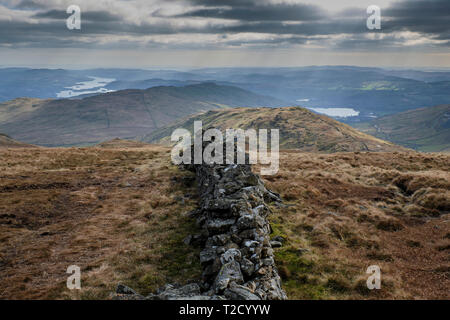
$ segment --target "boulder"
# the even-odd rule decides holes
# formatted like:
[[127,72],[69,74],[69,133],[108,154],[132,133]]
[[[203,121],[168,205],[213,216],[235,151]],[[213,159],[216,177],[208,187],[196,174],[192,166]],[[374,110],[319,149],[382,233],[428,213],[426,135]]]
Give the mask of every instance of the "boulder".
[[240,264],[234,260],[230,262],[223,265],[216,278],[214,284],[214,288],[216,293],[220,293],[224,290],[233,282],[240,284],[244,282],[243,276],[240,268]]

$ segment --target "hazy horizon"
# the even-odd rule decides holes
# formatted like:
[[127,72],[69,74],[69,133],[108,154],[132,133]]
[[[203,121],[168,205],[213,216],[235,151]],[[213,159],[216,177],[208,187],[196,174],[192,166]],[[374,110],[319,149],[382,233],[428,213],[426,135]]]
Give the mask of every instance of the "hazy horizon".
[[162,70],[185,71],[194,71],[204,69],[281,69],[322,68],[330,68],[339,67],[343,68],[347,67],[362,68],[375,68],[389,70],[409,70],[429,72],[446,72],[450,71],[450,67],[443,67],[421,66],[413,67],[383,66],[361,65],[349,65],[341,64],[331,65],[325,64],[323,65],[304,65],[282,66],[267,66],[259,65],[244,67],[246,66],[211,66],[207,67],[199,66],[184,66],[186,67],[172,65],[133,67],[109,66],[93,67],[66,65],[0,65],[0,69],[26,68],[27,69],[41,69],[56,70],[60,69],[78,71],[100,69],[137,70],[146,70],[151,71]]

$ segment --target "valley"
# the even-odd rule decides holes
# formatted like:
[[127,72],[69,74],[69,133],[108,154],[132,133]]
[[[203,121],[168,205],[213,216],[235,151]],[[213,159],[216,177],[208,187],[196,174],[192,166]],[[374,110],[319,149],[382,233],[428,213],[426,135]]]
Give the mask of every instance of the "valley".
[[373,121],[351,124],[356,128],[363,132],[373,135],[381,139],[385,139],[397,144],[420,151],[427,152],[450,152],[450,104],[431,107],[416,109],[372,120]]
[[[274,68],[237,68],[143,69],[94,69],[80,70],[9,68],[0,69],[0,102],[10,100],[19,97],[56,98],[71,87],[76,87],[78,83],[92,82],[92,78],[107,79],[99,90],[88,90],[94,95],[104,92],[132,89],[146,89],[159,86],[175,86],[180,87],[207,82],[214,82],[220,85],[237,87],[251,92],[285,101],[285,105],[300,105],[310,108],[350,108],[360,113],[348,121],[368,120],[372,116],[382,116],[401,112],[412,109],[448,103],[450,96],[450,72],[446,70],[436,71],[407,69],[401,70],[394,69],[347,66],[310,66],[308,67]],[[75,94],[81,93],[73,90]],[[68,96],[67,92],[62,96]]]

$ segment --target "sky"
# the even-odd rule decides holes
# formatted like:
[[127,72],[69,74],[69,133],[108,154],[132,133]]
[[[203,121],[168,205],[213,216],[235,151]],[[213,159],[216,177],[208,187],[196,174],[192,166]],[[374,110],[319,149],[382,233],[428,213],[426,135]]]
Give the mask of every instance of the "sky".
[[[176,67],[180,68],[201,67],[230,67],[255,66],[280,67],[316,65],[354,65],[365,66],[450,68],[450,0],[196,0],[0,0],[0,66],[14,66],[80,68],[106,67],[131,68]],[[366,23],[368,16],[367,9],[369,5],[377,5],[381,10],[381,30],[369,30]],[[69,30],[65,23],[70,15],[66,11],[71,4],[81,8],[81,30]]]

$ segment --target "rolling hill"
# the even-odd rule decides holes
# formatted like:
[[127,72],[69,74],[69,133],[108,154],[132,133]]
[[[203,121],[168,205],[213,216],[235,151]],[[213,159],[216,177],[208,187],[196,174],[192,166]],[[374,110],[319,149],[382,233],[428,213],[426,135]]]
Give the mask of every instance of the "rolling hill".
[[364,132],[395,143],[424,152],[450,152],[450,105],[446,104],[433,107],[417,109],[379,118],[367,123],[355,124],[357,128]]
[[213,110],[186,118],[167,127],[158,130],[141,138],[142,141],[156,143],[170,144],[170,137],[175,128],[184,128],[193,131],[194,121],[202,121],[204,128],[215,127],[222,130],[230,128],[252,129],[280,129],[280,149],[298,149],[308,152],[329,152],[352,151],[395,151],[403,148],[360,132],[347,125],[325,116],[316,114],[304,108],[298,107],[286,107],[284,108],[240,108],[220,110]]
[[30,99],[22,98],[0,104],[0,130],[20,141],[45,146],[64,146],[93,144],[115,138],[131,138],[149,133],[179,119],[196,113],[213,109],[242,106],[248,107],[267,106],[278,106],[283,105],[282,101],[250,92],[242,89],[230,86],[220,86],[213,83],[203,83],[181,87],[155,87],[144,90],[125,90],[88,97],[78,100],[69,99],[49,100]]
[[12,139],[7,135],[0,133],[0,148],[31,148],[35,147],[35,146],[17,141],[13,139]]
[[[20,97],[50,98],[68,97],[61,92],[72,91],[77,98],[100,94],[104,90],[146,89],[157,86],[182,86],[212,81],[218,84],[229,85],[264,95],[268,93],[273,97],[289,102],[289,105],[295,105],[300,100],[303,106],[310,108],[352,108],[360,113],[358,117],[347,120],[370,121],[371,115],[382,116],[418,108],[448,103],[450,96],[450,73],[448,69],[443,69],[438,72],[419,70],[396,70],[349,66],[311,66],[295,68],[210,68],[186,70],[102,69],[73,70],[53,69],[0,68],[0,102]],[[102,78],[105,83],[97,83],[94,78]]]

